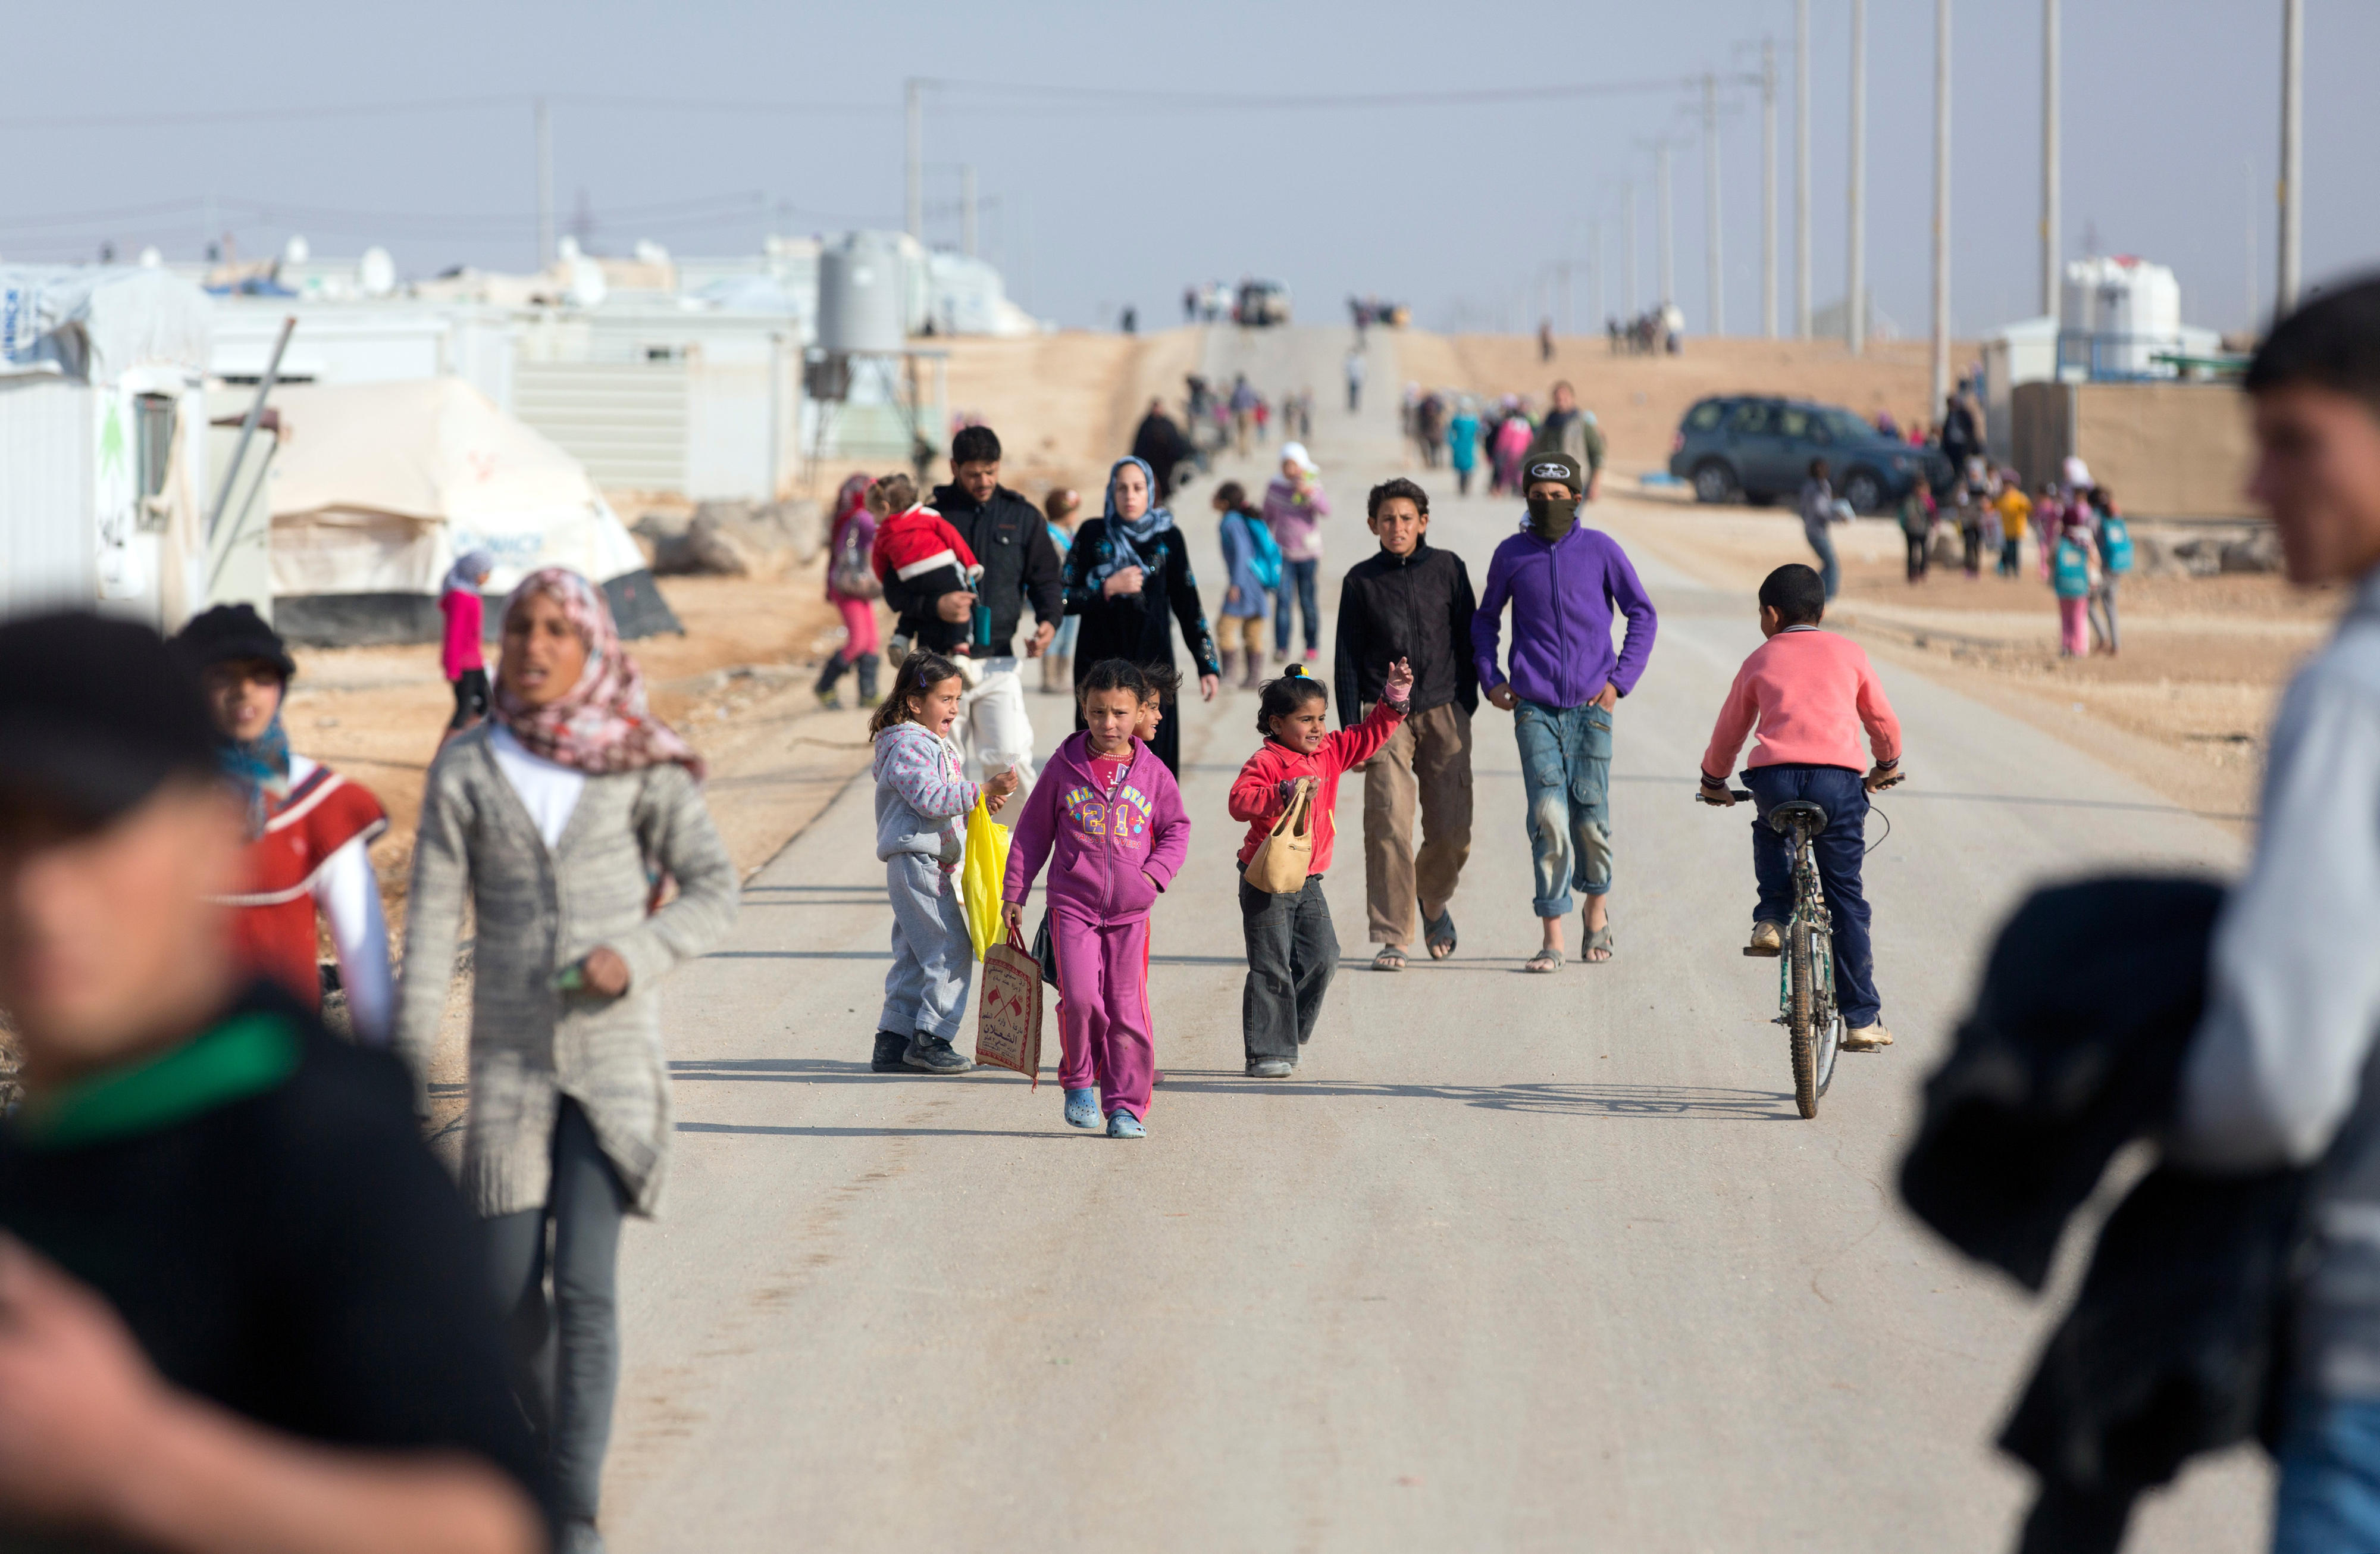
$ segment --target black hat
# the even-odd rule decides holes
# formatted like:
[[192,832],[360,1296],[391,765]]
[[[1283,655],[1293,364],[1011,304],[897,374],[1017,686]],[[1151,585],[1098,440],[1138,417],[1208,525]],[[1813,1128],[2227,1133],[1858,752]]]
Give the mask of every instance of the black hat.
[[296,666],[283,639],[259,615],[251,605],[242,603],[214,606],[191,618],[170,642],[195,672],[225,662],[261,660],[274,665],[285,680],[295,675]]
[[1568,485],[1574,496],[1584,495],[1585,482],[1578,463],[1564,452],[1532,452],[1525,459],[1525,485],[1541,481],[1559,481]]
[[80,611],[21,618],[0,625],[0,812],[32,796],[69,809],[94,824],[103,824],[141,802],[171,776],[212,777],[218,770],[215,730],[190,666],[148,627]]

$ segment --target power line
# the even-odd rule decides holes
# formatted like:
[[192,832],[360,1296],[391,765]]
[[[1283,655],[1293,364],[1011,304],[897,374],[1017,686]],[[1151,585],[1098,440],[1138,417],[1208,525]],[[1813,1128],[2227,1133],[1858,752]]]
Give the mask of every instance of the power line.
[[[1111,88],[1043,86],[922,77],[919,83],[947,93],[1030,97],[1038,101],[1027,106],[1064,112],[1070,104],[1086,106],[1124,104],[1162,107],[1268,109],[1286,111],[1327,111],[1348,108],[1441,106],[1505,104],[1681,92],[1695,84],[1698,79],[1682,77],[1534,86],[1351,93],[1241,93],[1148,91]],[[954,102],[949,107],[976,113],[984,110]]]

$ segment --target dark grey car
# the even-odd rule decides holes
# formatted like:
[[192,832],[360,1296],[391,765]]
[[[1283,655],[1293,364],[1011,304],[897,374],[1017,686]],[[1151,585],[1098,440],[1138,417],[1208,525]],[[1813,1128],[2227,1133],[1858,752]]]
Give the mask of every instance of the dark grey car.
[[1796,399],[1762,396],[1730,396],[1702,399],[1687,412],[1677,433],[1669,467],[1672,474],[1691,483],[1699,502],[1787,499],[1797,494],[1814,459],[1826,459],[1835,493],[1860,513],[1878,512],[1898,503],[1922,477],[1940,491],[1952,477],[1949,459],[1937,449],[1912,446],[1881,432],[1848,410]]

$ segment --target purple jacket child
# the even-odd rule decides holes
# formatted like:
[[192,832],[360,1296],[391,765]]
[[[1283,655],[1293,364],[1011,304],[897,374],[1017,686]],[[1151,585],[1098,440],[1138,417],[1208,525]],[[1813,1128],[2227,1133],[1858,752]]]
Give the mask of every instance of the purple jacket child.
[[1136,1121],[1146,1116],[1156,1068],[1147,992],[1148,912],[1187,857],[1190,826],[1174,777],[1143,741],[1133,740],[1131,762],[1110,790],[1094,773],[1088,732],[1076,732],[1062,743],[1036,781],[1014,827],[1002,894],[1006,902],[1022,907],[1046,861],[1050,868],[1048,894],[1060,996],[1061,1083],[1070,1094],[1098,1086],[1102,1115],[1128,1112]]
[[[1479,684],[1484,692],[1506,682],[1498,658],[1507,600],[1513,614],[1510,682],[1516,696],[1552,709],[1576,708],[1600,695],[1609,681],[1624,696],[1632,691],[1650,655],[1658,624],[1653,606],[1622,549],[1609,534],[1581,524],[1551,544],[1526,528],[1501,542],[1491,558],[1473,624],[1472,640]],[[1623,645],[1615,655],[1611,631],[1614,606],[1629,621]]]

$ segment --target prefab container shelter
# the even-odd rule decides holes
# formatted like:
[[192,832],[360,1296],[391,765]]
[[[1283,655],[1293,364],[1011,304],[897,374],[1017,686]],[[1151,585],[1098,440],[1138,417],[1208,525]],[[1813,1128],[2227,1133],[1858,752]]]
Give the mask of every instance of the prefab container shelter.
[[0,613],[61,605],[99,606],[172,630],[208,601],[207,432],[202,380],[210,349],[211,300],[195,284],[156,269],[135,267],[0,266]]

